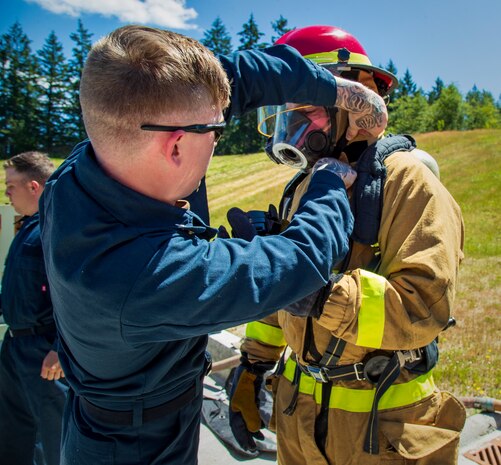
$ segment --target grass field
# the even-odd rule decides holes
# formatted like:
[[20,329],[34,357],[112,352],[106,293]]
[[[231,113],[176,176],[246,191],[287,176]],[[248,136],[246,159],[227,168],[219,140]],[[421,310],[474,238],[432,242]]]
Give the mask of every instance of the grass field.
[[[463,211],[466,231],[465,258],[461,270],[454,311],[457,325],[440,336],[441,360],[435,372],[439,385],[458,395],[474,395],[501,398],[501,317],[500,313],[501,291],[501,130],[479,130],[468,132],[445,132],[420,135],[416,137],[419,147],[434,155],[440,166],[442,181],[459,203]],[[214,158],[207,177],[212,226],[227,225],[225,214],[230,207],[237,206],[245,210],[254,209],[267,209],[269,202],[278,205],[284,186],[296,171],[271,163],[265,155],[261,153],[242,156],[222,156]],[[0,171],[0,183],[4,185],[4,172]],[[6,200],[3,190],[0,202],[5,204]],[[242,327],[233,329],[238,334],[242,333]]]

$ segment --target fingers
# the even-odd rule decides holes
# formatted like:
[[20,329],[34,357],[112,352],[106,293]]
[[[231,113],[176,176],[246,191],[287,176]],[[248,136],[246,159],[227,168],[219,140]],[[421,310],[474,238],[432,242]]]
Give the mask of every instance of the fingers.
[[346,134],[346,140],[351,140],[359,134],[368,134],[374,137],[378,137],[383,133],[388,121],[388,116],[386,106],[383,99],[376,93],[359,83],[338,77],[336,77],[337,87],[337,95],[336,106],[349,112],[349,127]]
[[61,367],[59,365],[57,366],[53,366],[49,368],[47,367],[42,367],[42,369],[40,375],[43,379],[45,379],[49,381],[58,380],[65,377],[64,373]]
[[54,351],[50,351],[43,360],[41,370],[40,376],[44,379],[49,381],[58,380],[61,378],[65,377],[64,373],[61,366],[56,352]]

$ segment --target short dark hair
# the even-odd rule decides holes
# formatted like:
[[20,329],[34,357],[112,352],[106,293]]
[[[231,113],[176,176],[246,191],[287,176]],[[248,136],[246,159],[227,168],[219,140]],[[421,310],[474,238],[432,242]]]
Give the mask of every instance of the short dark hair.
[[4,168],[14,168],[17,172],[25,175],[31,180],[35,180],[41,184],[44,185],[47,180],[54,171],[55,167],[48,155],[44,153],[35,151],[27,151],[14,156],[6,161],[3,165]]

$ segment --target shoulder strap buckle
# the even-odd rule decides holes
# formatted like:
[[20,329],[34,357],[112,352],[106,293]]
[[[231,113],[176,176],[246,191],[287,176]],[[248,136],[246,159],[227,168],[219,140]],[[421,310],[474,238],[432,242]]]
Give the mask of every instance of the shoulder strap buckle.
[[306,365],[305,367],[312,378],[313,378],[318,382],[325,383],[329,382],[329,379],[323,367],[314,366],[310,365]]

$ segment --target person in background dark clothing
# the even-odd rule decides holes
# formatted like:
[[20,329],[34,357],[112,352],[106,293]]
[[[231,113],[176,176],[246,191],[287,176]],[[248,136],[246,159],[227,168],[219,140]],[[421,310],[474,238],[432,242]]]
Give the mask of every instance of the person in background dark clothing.
[[[8,327],[1,349],[0,360],[0,462],[4,465],[33,465],[35,456],[40,460],[42,455],[45,465],[55,465],[59,464],[61,431],[61,423],[67,387],[59,381],[64,375],[59,362],[55,346],[56,332],[40,237],[38,202],[48,178],[54,170],[54,165],[46,154],[36,152],[24,152],[4,162],[6,177],[6,194],[17,213],[23,215],[20,221],[22,225],[11,245],[6,259],[2,282],[0,310]],[[35,455],[36,444],[38,449]]]

